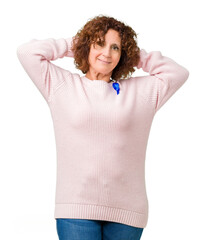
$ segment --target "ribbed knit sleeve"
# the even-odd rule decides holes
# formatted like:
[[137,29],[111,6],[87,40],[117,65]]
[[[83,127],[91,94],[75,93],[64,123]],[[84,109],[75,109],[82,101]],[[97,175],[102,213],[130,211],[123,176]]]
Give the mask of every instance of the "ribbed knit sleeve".
[[188,78],[189,76],[189,71],[185,68],[177,63],[173,60],[169,58],[162,55],[160,51],[153,51],[148,53],[143,49],[141,49],[140,54],[140,60],[137,66],[138,69],[142,67],[143,71],[147,72],[152,76],[154,76],[154,81],[157,81],[157,95],[155,111],[156,113],[167,101],[184,83]]
[[[56,39],[51,38],[43,40],[38,40],[34,39],[17,47],[17,55],[20,62],[25,70],[29,76],[41,93],[47,102],[50,102],[55,91],[58,87],[60,85],[65,81],[66,74],[64,74],[65,70],[58,66],[57,66],[49,61],[54,60],[59,58],[68,57],[73,57],[73,54],[71,50],[73,38],[69,38],[63,39],[65,38]],[[69,74],[69,71],[66,72]]]

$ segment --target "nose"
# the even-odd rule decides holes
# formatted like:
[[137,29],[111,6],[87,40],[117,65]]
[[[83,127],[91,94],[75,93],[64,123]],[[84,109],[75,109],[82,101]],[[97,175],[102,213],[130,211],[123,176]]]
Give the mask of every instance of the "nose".
[[110,47],[105,46],[107,47],[104,48],[103,55],[103,56],[107,58],[111,57],[111,52]]

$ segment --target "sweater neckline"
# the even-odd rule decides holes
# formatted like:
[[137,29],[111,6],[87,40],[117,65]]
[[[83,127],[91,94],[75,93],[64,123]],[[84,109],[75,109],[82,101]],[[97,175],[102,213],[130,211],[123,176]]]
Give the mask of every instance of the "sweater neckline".
[[[108,87],[112,87],[113,82],[114,83],[113,81],[107,82],[103,80],[99,80],[101,79],[97,80],[98,79],[93,80],[90,79],[85,76],[80,77],[83,79],[84,83],[92,86],[97,86]],[[119,82],[117,79],[117,84],[118,82],[121,87],[121,85],[120,80]]]

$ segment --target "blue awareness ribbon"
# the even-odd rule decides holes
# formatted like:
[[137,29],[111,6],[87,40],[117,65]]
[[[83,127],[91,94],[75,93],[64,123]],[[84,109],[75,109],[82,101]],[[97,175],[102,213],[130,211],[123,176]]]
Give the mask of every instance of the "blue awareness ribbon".
[[119,83],[115,82],[114,82],[113,78],[112,81],[115,83],[112,84],[113,88],[117,91],[117,95],[118,95],[120,90]]

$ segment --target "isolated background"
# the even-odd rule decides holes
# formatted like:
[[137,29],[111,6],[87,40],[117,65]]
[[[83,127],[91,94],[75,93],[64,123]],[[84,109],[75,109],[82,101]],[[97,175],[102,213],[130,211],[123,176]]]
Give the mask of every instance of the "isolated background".
[[[0,238],[5,240],[9,239],[34,240],[44,239],[57,240],[56,227],[54,217],[54,207],[56,167],[56,153],[52,119],[47,104],[18,61],[16,54],[16,50],[19,45],[32,39],[63,38],[74,36],[87,20],[97,15],[102,14],[115,17],[129,25],[138,33],[138,42],[140,47],[148,51],[159,50],[164,55],[171,58],[188,69],[190,73],[189,79],[162,108],[154,118],[148,143],[146,159],[146,179],[149,202],[149,219],[148,224],[143,233],[142,240],[150,240],[154,239],[163,240],[206,240],[206,234],[205,230],[206,202],[205,186],[206,180],[206,155],[205,151],[206,137],[206,94],[205,60],[206,48],[205,24],[206,20],[203,1],[174,0],[170,1],[163,0],[125,1],[97,1],[91,0],[83,1],[19,0],[0,3],[1,36],[0,41],[1,91],[0,98],[1,110],[0,139],[1,148],[0,155]],[[74,68],[73,58],[56,59],[56,64],[73,72],[82,73]],[[132,76],[145,74],[141,70],[137,70]]]

